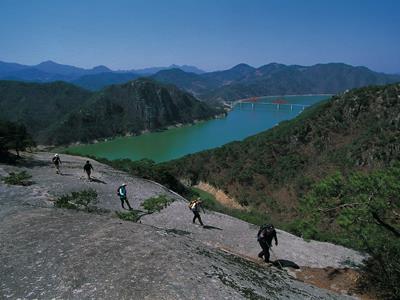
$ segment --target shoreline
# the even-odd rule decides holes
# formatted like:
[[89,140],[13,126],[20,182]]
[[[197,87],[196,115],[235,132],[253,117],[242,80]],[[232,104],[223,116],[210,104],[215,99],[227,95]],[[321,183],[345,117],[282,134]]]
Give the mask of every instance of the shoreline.
[[127,133],[124,135],[120,135],[112,137],[99,138],[88,142],[76,142],[65,145],[56,146],[54,145],[37,145],[35,148],[41,151],[52,150],[50,151],[56,150],[60,152],[67,150],[67,148],[85,145],[92,145],[97,144],[103,142],[108,142],[119,138],[130,137],[135,137],[151,133],[157,133],[166,131],[171,129],[180,128],[188,126],[191,126],[205,122],[213,120],[225,118],[228,112],[224,111],[223,113],[219,113],[212,117],[207,119],[195,119],[191,122],[185,123],[178,123],[164,127],[152,130],[146,129],[142,130],[135,134],[133,133]]

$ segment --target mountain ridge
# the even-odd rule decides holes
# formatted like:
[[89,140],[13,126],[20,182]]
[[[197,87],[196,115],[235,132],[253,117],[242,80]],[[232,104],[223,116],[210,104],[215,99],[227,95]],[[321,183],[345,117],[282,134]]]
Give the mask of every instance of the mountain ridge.
[[122,85],[112,85],[100,92],[90,92],[71,84],[63,82],[43,83],[30,83],[11,81],[0,81],[0,118],[7,120],[24,124],[37,142],[48,144],[67,144],[80,141],[89,142],[99,138],[105,138],[128,134],[137,134],[145,130],[154,130],[181,123],[190,123],[199,119],[209,119],[222,112],[212,108],[206,104],[199,101],[190,94],[171,85],[161,84],[150,79],[140,78]]

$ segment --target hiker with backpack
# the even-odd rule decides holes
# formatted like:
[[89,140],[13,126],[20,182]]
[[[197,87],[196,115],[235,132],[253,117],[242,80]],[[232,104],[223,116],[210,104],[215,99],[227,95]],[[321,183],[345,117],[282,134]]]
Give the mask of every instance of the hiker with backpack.
[[205,226],[204,225],[201,219],[200,212],[200,207],[203,211],[204,214],[206,212],[202,206],[202,202],[200,198],[195,199],[197,200],[192,200],[189,204],[189,208],[190,208],[194,215],[193,220],[193,224],[195,224],[195,220],[198,219],[201,226]]
[[56,169],[56,174],[61,174],[60,171],[61,160],[58,154],[55,154],[53,158],[52,157],[52,161]]
[[262,249],[262,250],[258,255],[258,257],[262,258],[264,257],[265,262],[268,263],[270,262],[270,255],[269,250],[272,246],[272,241],[274,238],[276,247],[278,244],[277,236],[276,231],[273,225],[271,224],[267,224],[261,226],[259,231],[257,235],[257,239]]
[[125,209],[124,202],[125,204],[125,201],[128,206],[129,210],[133,210],[127,198],[127,194],[126,185],[128,184],[124,183],[118,188],[117,193],[120,198],[121,202],[121,205],[124,210]]
[[93,170],[93,168],[92,164],[88,161],[87,161],[83,168],[87,175],[89,181],[91,181],[91,170]]

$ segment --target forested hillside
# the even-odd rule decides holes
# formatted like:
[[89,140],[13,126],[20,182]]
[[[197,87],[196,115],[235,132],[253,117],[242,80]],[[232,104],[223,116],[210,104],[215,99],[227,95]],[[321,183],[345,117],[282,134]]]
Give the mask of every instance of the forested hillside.
[[306,192],[314,182],[337,171],[347,173],[354,170],[371,170],[391,165],[400,158],[400,86],[396,84],[384,87],[369,87],[351,91],[309,108],[294,120],[283,122],[272,129],[239,142],[231,143],[216,149],[194,154],[168,164],[175,174],[181,177],[189,178],[192,182],[205,181],[224,190],[244,205],[254,205],[276,216],[297,216],[298,198]]
[[0,81],[0,119],[18,122],[24,124],[37,142],[47,144],[65,144],[79,141],[88,142],[94,139],[110,137],[127,134],[136,134],[144,130],[154,130],[180,123],[189,123],[195,120],[211,118],[220,112],[197,100],[193,96],[170,85],[164,85],[148,79],[139,79],[123,85],[114,85],[100,92],[93,93],[63,82],[48,83],[44,84],[7,81]]
[[206,182],[224,191],[243,205],[265,214],[265,219],[304,237],[338,243],[368,252],[371,256],[364,269],[362,281],[367,289],[372,289],[384,299],[398,299],[400,292],[398,285],[400,278],[400,196],[400,83],[382,87],[368,87],[350,91],[307,109],[294,120],[283,122],[272,129],[239,142],[231,143],[219,148],[187,156],[181,159],[164,164],[176,176],[194,184],[201,181]]
[[92,93],[68,83],[61,82],[38,84],[40,83],[29,83],[13,81],[0,81],[0,119],[16,122],[24,124],[37,141],[43,141],[43,132],[47,130],[49,126],[57,122],[67,114],[81,105],[91,97]]
[[137,134],[144,130],[153,130],[180,123],[189,123],[197,120],[211,118],[219,112],[197,100],[193,96],[170,85],[163,85],[148,79],[139,79],[122,85],[114,85],[93,95],[78,111],[74,111],[69,114],[60,122],[55,123],[47,133],[46,141],[52,144],[65,144],[76,141],[89,142],[95,139],[127,134]]

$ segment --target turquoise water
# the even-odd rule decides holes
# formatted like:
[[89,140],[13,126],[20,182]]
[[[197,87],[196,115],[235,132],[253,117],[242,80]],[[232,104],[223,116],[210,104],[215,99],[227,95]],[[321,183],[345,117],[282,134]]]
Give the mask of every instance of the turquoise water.
[[[301,113],[301,107],[293,107],[292,111],[289,106],[280,105],[279,111],[276,105],[271,105],[255,104],[253,110],[251,104],[242,104],[240,108],[239,104],[232,110],[228,114],[226,118],[210,120],[193,125],[170,129],[162,132],[149,133],[138,136],[130,137],[121,137],[108,141],[92,144],[75,146],[67,149],[70,152],[83,155],[93,155],[110,159],[127,158],[134,160],[148,158],[158,162],[166,161],[181,157],[187,154],[198,152],[207,149],[214,148],[233,141],[243,140],[245,138],[270,128],[285,120],[291,119]],[[279,97],[279,99],[284,98],[287,102],[292,103],[310,105],[325,99],[329,98],[329,96],[323,95],[315,95],[311,96],[291,96]],[[277,97],[267,97],[259,100],[263,102],[271,102]]]

